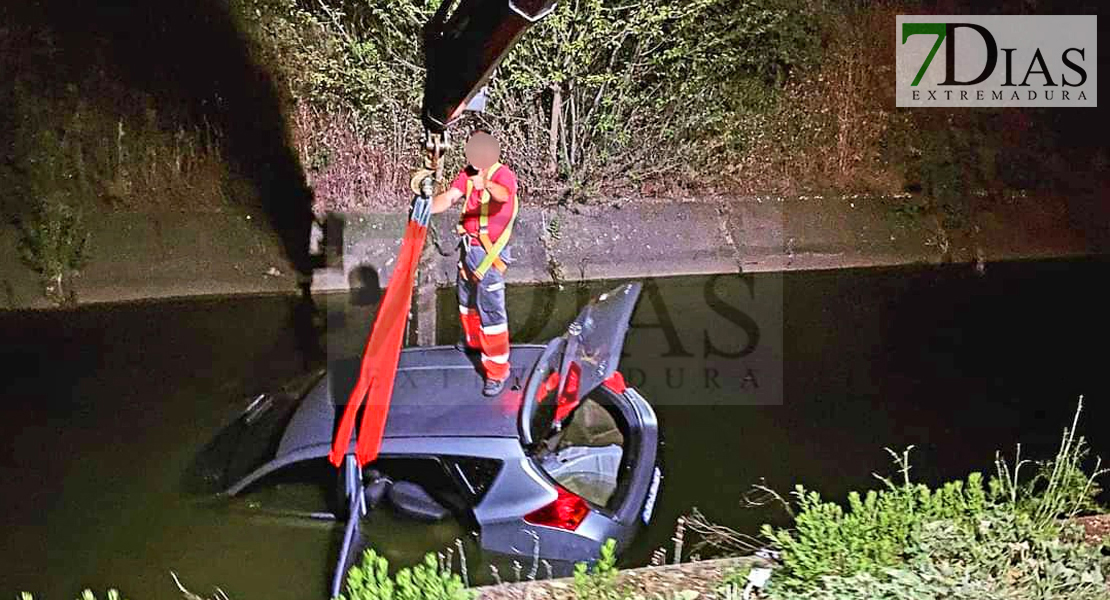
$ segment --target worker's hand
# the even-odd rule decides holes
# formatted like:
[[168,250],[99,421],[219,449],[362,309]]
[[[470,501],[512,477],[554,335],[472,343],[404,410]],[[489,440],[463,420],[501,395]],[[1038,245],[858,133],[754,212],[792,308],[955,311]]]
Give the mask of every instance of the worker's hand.
[[[410,189],[415,194],[421,194],[425,191],[424,188],[430,180],[434,184],[435,172],[429,169],[418,169],[413,172],[410,179]],[[428,195],[432,194],[424,194]]]
[[421,183],[420,190],[418,193],[426,198],[431,198],[435,193],[435,179],[430,176],[423,178]]
[[485,190],[485,178],[484,174],[480,170],[477,174],[471,177],[471,180],[475,190]]
[[414,197],[412,210],[410,219],[420,225],[426,227],[429,223],[432,207],[432,203],[431,199],[425,196],[418,195]]

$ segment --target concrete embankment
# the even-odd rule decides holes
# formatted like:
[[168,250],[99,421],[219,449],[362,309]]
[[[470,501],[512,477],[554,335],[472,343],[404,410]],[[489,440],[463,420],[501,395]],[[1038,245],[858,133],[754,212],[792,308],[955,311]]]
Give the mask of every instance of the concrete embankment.
[[[731,597],[740,598],[739,590],[733,590],[730,595],[719,588],[723,579],[733,572],[755,566],[767,566],[763,560],[755,557],[740,557],[681,563],[682,564],[631,569],[620,571],[618,586],[636,596],[647,598],[679,598],[678,592],[697,592],[697,598]],[[524,599],[569,600],[576,598],[572,578],[501,584],[476,588],[478,600],[520,600]]]
[[[196,212],[109,212],[86,215],[84,219],[89,235],[88,263],[72,281],[80,304],[127,301],[183,296],[288,292],[295,289],[296,279],[277,238],[267,227],[261,215]],[[20,234],[14,226],[5,223],[0,229],[0,306],[11,309],[49,307],[40,278],[21,259],[18,249]]]
[[[977,262],[1081,256],[1110,252],[1110,207],[1104,201],[1019,198],[996,201],[961,228],[941,229],[933,217],[898,218],[895,209],[903,200],[884,198],[803,198],[756,198],[692,201],[644,201],[565,208],[524,208],[514,229],[510,283],[522,283],[736,272],[782,271],[953,262]],[[87,303],[181,296],[295,291],[298,280],[261,214],[164,212],[111,212],[86,217],[91,236],[90,261],[73,283],[80,302]],[[337,214],[329,216],[326,229],[327,263],[314,273],[312,289],[317,292],[346,290],[353,286],[386,285],[391,274],[405,217],[398,214]],[[38,276],[21,262],[17,249],[19,233],[7,225],[0,238],[0,305],[10,308],[48,307]],[[454,282],[456,263],[453,213],[435,216],[428,274],[435,285],[446,286]]]
[[[513,231],[513,263],[506,276],[512,284],[736,272],[761,272],[940,263],[946,261],[967,263],[1093,255],[1110,251],[1107,218],[1110,206],[1103,206],[1101,218],[1094,218],[1090,202],[1047,201],[1031,198],[1017,198],[1001,202],[977,215],[975,224],[952,230],[940,229],[933,218],[899,219],[894,210],[902,201],[888,198],[792,199],[746,199],[730,201],[640,202],[616,206],[593,206],[576,209],[524,208]],[[400,215],[334,215],[329,230],[339,260],[313,280],[313,289],[324,291],[345,289],[353,281],[363,281],[371,268],[380,282],[388,281],[404,217]],[[445,214],[435,217],[430,276],[438,286],[452,285],[456,271],[454,216]]]

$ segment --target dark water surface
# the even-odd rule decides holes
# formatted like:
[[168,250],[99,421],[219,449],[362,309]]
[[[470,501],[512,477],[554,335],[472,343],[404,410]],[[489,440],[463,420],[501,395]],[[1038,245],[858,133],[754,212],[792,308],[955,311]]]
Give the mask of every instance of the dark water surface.
[[[1049,457],[1080,396],[1087,395],[1082,429],[1097,452],[1110,457],[1109,317],[1106,260],[989,265],[981,278],[965,267],[930,267],[648,280],[628,338],[622,370],[656,406],[665,438],[665,478],[653,524],[624,558],[629,564],[646,562],[653,548],[668,545],[675,519],[695,505],[709,517],[750,533],[780,515],[769,509],[741,509],[740,496],[761,479],[784,492],[800,481],[834,498],[874,482],[872,472],[892,472],[884,447],[914,446],[914,476],[933,482],[990,467],[995,451],[1023,442],[1023,455]],[[0,314],[3,413],[0,428],[0,596],[28,589],[44,599],[73,597],[83,587],[120,587],[131,599],[178,598],[168,572],[175,571],[198,592],[218,585],[233,598],[299,599],[324,596],[338,530],[329,523],[294,521],[257,514],[252,500],[231,503],[193,496],[184,490],[181,476],[199,449],[244,406],[244,399],[304,370],[312,337],[296,300],[284,297],[254,297],[89,307],[70,312]],[[609,286],[599,283],[586,288],[521,287],[509,292],[515,341],[542,340],[559,333],[587,297]],[[365,530],[390,559],[407,564],[466,535],[454,522],[431,526],[406,522],[385,510],[374,513]],[[344,294],[320,300],[330,332],[325,347],[331,356],[357,353],[365,337],[373,307],[352,307]],[[454,340],[453,295],[441,294],[440,341]]]

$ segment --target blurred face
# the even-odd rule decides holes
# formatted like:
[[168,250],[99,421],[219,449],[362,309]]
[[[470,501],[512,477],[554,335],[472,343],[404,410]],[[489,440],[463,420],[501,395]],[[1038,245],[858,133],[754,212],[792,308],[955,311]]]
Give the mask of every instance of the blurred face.
[[487,169],[495,163],[499,157],[499,144],[495,138],[491,135],[486,133],[476,133],[470,137],[466,145],[465,152],[467,160],[473,167],[483,170]]

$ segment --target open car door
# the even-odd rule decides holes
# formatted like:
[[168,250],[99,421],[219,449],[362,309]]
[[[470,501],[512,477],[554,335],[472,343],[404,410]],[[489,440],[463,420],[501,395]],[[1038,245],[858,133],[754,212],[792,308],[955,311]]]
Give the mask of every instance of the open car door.
[[[621,286],[601,295],[585,307],[568,328],[566,337],[568,345],[564,358],[563,371],[569,371],[577,366],[579,372],[578,391],[583,395],[590,392],[616,372],[633,311],[642,288],[642,283],[632,282]],[[569,382],[564,377],[563,390]]]
[[633,312],[642,288],[640,282],[632,282],[620,286],[601,295],[585,307],[568,327],[565,334],[550,341],[544,353],[535,366],[525,393],[521,417],[521,437],[525,446],[540,442],[554,426],[573,411],[582,399],[616,373]]

